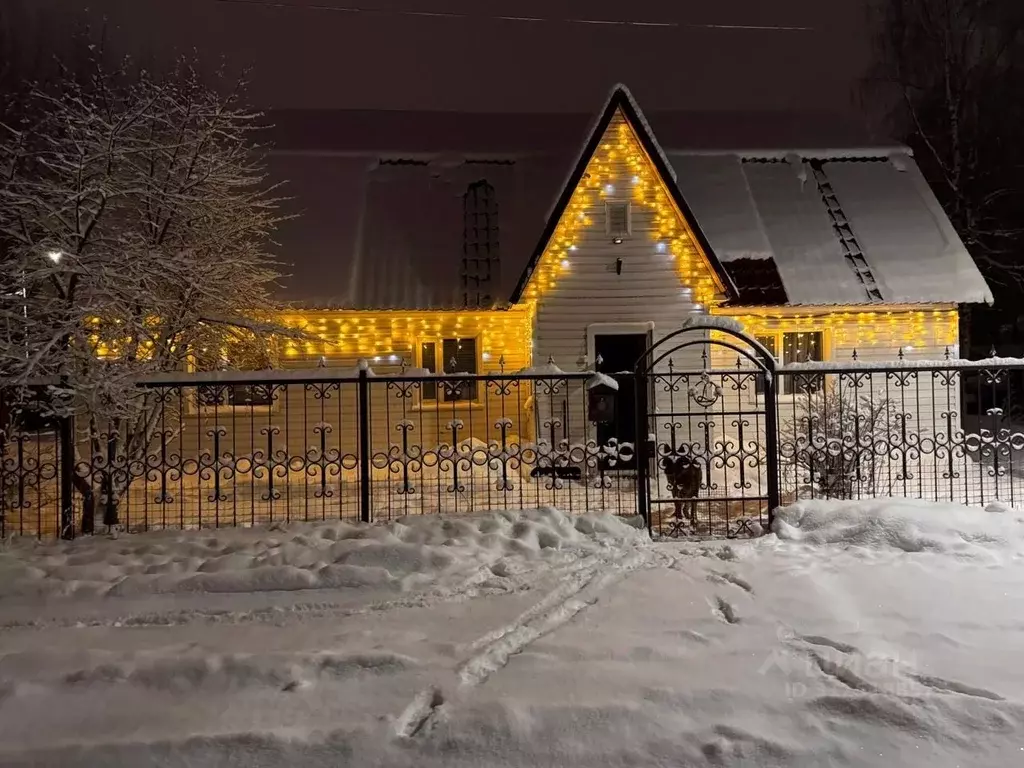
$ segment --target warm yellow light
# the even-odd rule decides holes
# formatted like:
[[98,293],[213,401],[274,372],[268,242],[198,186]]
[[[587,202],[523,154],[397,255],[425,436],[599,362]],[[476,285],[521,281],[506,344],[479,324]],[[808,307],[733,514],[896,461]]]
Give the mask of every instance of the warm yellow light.
[[567,268],[564,256],[566,250],[575,250],[580,238],[594,223],[588,212],[603,204],[601,200],[614,194],[617,189],[628,188],[632,202],[649,213],[654,225],[650,235],[658,251],[671,253],[678,274],[683,284],[691,289],[694,301],[705,306],[714,306],[722,291],[706,258],[693,244],[689,227],[676,207],[667,188],[654,171],[650,160],[628,122],[620,115],[610,124],[609,133],[614,133],[615,139],[604,141],[589,163],[582,181],[573,192],[565,213],[557,224],[549,246],[539,261],[525,295],[528,302],[535,301],[556,285],[558,278]]
[[829,333],[833,347],[850,349],[877,346],[896,348],[911,346],[917,348],[945,348],[958,344],[958,313],[954,310],[930,310],[932,322],[927,322],[926,312],[919,310],[847,311],[825,311],[791,314],[783,311],[767,309],[763,310],[747,310],[748,314],[732,315],[743,327],[745,332],[754,336],[765,336],[780,333],[806,333],[819,331]]
[[[413,361],[419,344],[426,340],[437,342],[445,338],[478,338],[481,350],[488,351],[486,371],[493,368],[498,357],[505,356],[515,367],[525,367],[531,363],[530,340],[533,314],[526,305],[505,310],[483,311],[426,311],[410,313],[353,311],[312,312],[298,316],[289,316],[289,320],[318,338],[320,343],[288,341],[283,348],[288,357],[348,354],[369,357],[399,354]],[[319,330],[329,323],[334,327],[328,332]]]

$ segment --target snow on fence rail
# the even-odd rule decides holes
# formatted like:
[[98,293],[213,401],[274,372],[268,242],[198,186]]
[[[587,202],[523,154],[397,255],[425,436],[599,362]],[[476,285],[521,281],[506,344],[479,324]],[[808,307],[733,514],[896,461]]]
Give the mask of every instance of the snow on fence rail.
[[[130,530],[252,525],[272,521],[337,519],[380,520],[415,514],[451,514],[551,505],[570,512],[595,511],[648,515],[654,531],[733,534],[765,519],[768,478],[773,472],[783,500],[897,495],[965,503],[1018,502],[1024,492],[1024,361],[997,357],[992,360],[783,366],[776,372],[775,433],[769,435],[764,417],[766,373],[738,367],[727,370],[656,370],[645,373],[639,389],[653,394],[641,424],[617,384],[623,376],[563,372],[552,365],[508,375],[435,375],[417,370],[378,376],[369,368],[174,375],[140,382],[139,408],[147,409],[149,427],[129,453],[110,452],[112,425],[45,417],[46,387],[0,388],[0,535],[71,536],[113,524]],[[668,469],[672,459],[683,455],[701,467],[693,526],[679,526]],[[593,410],[594,397],[616,398],[612,415]],[[648,484],[649,509],[638,508],[638,485]],[[778,464],[768,463],[766,447],[774,439]],[[632,444],[635,433],[649,436],[643,447]],[[711,382],[703,400],[694,384]]]

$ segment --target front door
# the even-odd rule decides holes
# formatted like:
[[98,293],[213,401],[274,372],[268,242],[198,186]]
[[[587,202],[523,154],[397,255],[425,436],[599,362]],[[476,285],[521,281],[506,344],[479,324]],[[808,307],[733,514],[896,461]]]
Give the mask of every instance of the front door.
[[636,422],[637,397],[643,398],[640,404],[641,412],[646,412],[646,393],[642,391],[638,393],[635,385],[634,368],[649,346],[649,339],[647,333],[599,334],[594,337],[596,370],[614,378],[618,384],[614,421],[597,425],[598,445],[605,445],[613,438],[620,444],[627,443],[634,445],[634,450],[628,452],[629,460],[602,461],[602,468],[607,471],[624,470],[635,470]]

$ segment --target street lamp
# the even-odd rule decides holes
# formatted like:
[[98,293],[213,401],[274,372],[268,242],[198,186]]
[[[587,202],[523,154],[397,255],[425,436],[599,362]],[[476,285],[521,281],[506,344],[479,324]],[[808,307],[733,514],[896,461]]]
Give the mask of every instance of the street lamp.
[[46,254],[47,258],[56,264],[60,262],[64,255],[63,251],[57,250],[49,250]]

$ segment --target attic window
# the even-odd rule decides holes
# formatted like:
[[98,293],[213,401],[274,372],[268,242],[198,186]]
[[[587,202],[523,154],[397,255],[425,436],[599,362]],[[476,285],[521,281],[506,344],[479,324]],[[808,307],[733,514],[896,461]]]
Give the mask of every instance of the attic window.
[[606,211],[607,233],[614,238],[623,238],[629,236],[631,232],[631,207],[629,202],[608,202],[606,205]]

